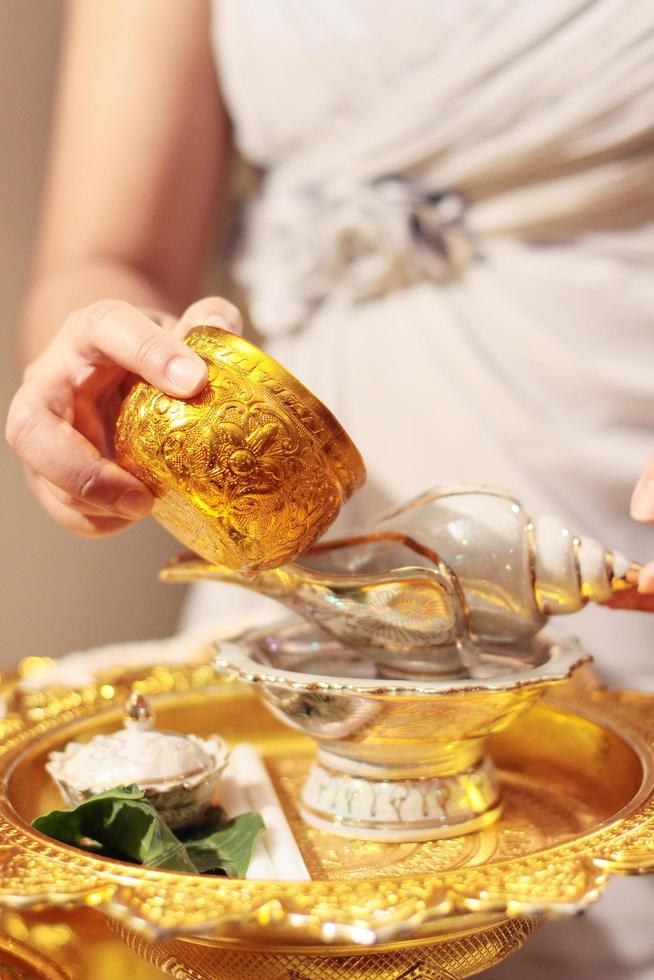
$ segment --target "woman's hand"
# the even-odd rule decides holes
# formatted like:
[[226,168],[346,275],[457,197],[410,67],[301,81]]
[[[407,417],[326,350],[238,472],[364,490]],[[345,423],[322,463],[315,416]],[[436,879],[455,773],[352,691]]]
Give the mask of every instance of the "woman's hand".
[[[613,608],[626,609],[654,612],[654,560],[645,565],[640,573],[637,590],[627,590],[618,594],[607,604]],[[654,523],[654,457],[652,457],[642,474],[634,490],[631,501],[631,516],[636,520],[646,523]]]
[[180,339],[195,324],[212,324],[240,333],[243,325],[237,308],[221,298],[210,297],[192,304],[178,320],[170,315],[140,309],[118,300],[103,300],[71,314],[42,355],[31,364],[9,410],[6,431],[8,441],[24,463],[32,489],[47,512],[63,526],[78,533],[97,536],[111,533],[148,514],[154,501],[147,487],[112,461],[114,424],[130,377],[136,374],[172,396],[187,398],[199,393],[207,382],[206,363]]
[[[647,523],[654,523],[654,457],[652,457],[642,473],[633,493],[631,501],[631,516],[636,520]],[[624,601],[620,604],[620,608],[633,608],[654,611],[654,561],[645,565],[639,577],[638,592],[631,592],[630,597],[625,594]]]

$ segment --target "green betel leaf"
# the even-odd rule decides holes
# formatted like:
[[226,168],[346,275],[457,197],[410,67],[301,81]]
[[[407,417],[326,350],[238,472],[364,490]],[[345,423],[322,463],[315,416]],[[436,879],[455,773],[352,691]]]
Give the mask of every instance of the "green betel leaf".
[[266,828],[260,813],[247,812],[223,823],[213,830],[205,828],[191,832],[184,840],[189,857],[200,872],[223,872],[227,877],[244,878],[251,860],[254,845],[259,834]]
[[34,820],[33,825],[37,830],[61,842],[146,866],[176,871],[222,873],[230,877],[245,877],[257,836],[266,827],[259,813],[248,812],[226,822],[220,809],[214,810],[210,821],[200,828],[185,833],[183,842],[176,837],[136,784],[105,791],[68,810],[55,810]]
[[96,795],[77,807],[67,810],[54,810],[47,814],[36,818],[32,823],[35,828],[45,834],[64,843],[78,846],[81,838],[87,835],[82,831],[81,826],[84,819],[84,808],[89,804],[93,804],[93,809],[98,813],[103,809],[110,812],[115,800],[140,800],[144,799],[144,794],[135,784],[106,791]]
[[197,868],[187,853],[185,846],[176,837],[156,810],[137,786],[131,785],[106,791],[90,798],[71,810],[55,811],[35,819],[32,824],[37,830],[64,843],[83,848],[85,838],[97,842],[105,855],[138,863],[145,866],[197,873]]

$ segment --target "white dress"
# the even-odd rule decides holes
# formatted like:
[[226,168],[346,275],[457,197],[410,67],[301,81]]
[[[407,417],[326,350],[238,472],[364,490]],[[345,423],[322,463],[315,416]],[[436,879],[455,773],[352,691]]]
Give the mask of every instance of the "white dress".
[[[474,482],[503,486],[522,499],[529,512],[561,514],[570,527],[640,559],[654,558],[654,531],[629,519],[630,492],[654,445],[654,2],[639,0],[214,0],[214,39],[221,86],[242,154],[267,171],[261,195],[250,211],[237,274],[249,290],[251,316],[268,349],[333,409],[361,450],[370,473],[367,487],[347,506],[343,520],[358,521],[437,483]],[[654,979],[654,886],[644,879],[614,884],[583,923],[549,925],[492,975]],[[579,635],[609,682],[654,689],[654,617],[593,608],[555,625]],[[190,621],[268,615],[273,607],[232,589],[208,585],[194,591],[187,614]],[[632,926],[609,932],[607,924],[629,903]]]

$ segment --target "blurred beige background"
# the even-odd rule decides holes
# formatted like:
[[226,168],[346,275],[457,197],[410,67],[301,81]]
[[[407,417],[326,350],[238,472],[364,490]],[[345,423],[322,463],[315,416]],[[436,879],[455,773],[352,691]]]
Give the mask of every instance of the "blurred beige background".
[[[0,580],[0,617],[1,625],[0,670],[26,655],[56,655],[108,642],[166,635],[174,630],[183,590],[157,583],[156,572],[163,560],[177,549],[176,543],[150,520],[124,534],[106,540],[92,541],[61,531],[39,508],[28,492],[19,465],[2,439],[0,446],[0,471],[3,571]],[[17,349],[18,309],[27,277],[47,140],[50,105],[54,89],[58,38],[63,3],[59,0],[0,0],[0,194],[2,218],[0,225],[0,324],[3,355],[0,359],[0,407],[3,420],[21,372]]]

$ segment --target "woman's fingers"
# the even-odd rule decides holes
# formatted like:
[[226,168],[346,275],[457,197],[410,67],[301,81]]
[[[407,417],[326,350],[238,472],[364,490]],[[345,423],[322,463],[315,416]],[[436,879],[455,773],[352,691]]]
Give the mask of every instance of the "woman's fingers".
[[651,457],[640,478],[633,493],[631,501],[631,515],[634,519],[645,522],[654,521],[654,456]]
[[110,431],[126,377],[138,375],[169,395],[186,399],[200,392],[208,380],[205,361],[181,340],[193,325],[212,324],[239,333],[243,330],[239,311],[222,297],[207,297],[191,305],[179,320],[155,310],[142,311],[120,300],[103,300],[71,315],[51,345],[26,372],[25,381],[12,403],[7,422],[7,438],[30,472],[33,489],[44,507],[60,524],[83,534],[106,534],[148,514],[154,500],[146,486],[102,453],[110,455]]
[[67,505],[60,497],[60,492],[38,476],[28,476],[33,491],[42,507],[58,524],[66,529],[82,535],[95,537],[107,535],[127,528],[133,522],[119,517],[112,517],[100,512],[92,513],[90,507],[86,507],[83,513],[75,506]]
[[[156,324],[142,312],[129,304],[121,301],[103,300],[74,315],[59,336],[59,342],[52,346],[52,359],[44,368],[53,367],[58,375],[69,377],[73,384],[83,382],[93,366],[116,365],[126,371],[141,377],[168,394],[185,398],[196,395],[207,383],[207,369],[204,361],[177,338]],[[77,363],[72,366],[69,361],[71,340]]]
[[200,299],[187,308],[180,318],[177,326],[173,332],[176,337],[184,337],[192,327],[200,325],[209,325],[221,327],[239,335],[243,333],[243,320],[238,308],[222,297],[212,296]]
[[54,413],[38,392],[24,385],[12,403],[7,423],[7,440],[28,467],[80,503],[93,505],[117,517],[133,520],[146,516],[150,511],[153,500],[149,491],[140,481],[112,461],[102,457],[99,451],[66,421]]
[[82,514],[93,517],[115,517],[111,510],[101,506],[81,500],[64,491],[34,471],[26,467],[26,471],[28,482],[35,493],[40,499],[47,494],[66,507],[77,511]]
[[605,605],[618,609],[624,609],[654,612],[654,561],[642,566],[638,578],[638,588],[617,592]]
[[172,314],[155,308],[140,308],[143,313],[156,324],[164,330],[170,333],[173,331],[179,319]]
[[[654,561],[642,567],[639,577],[638,590],[631,590],[617,596],[610,604],[614,608],[631,609],[654,612]],[[631,516],[638,521],[649,522],[654,522],[654,455],[648,462],[634,490],[631,501]]]
[[641,595],[654,593],[654,562],[650,562],[643,567],[639,575],[638,588],[638,593]]

